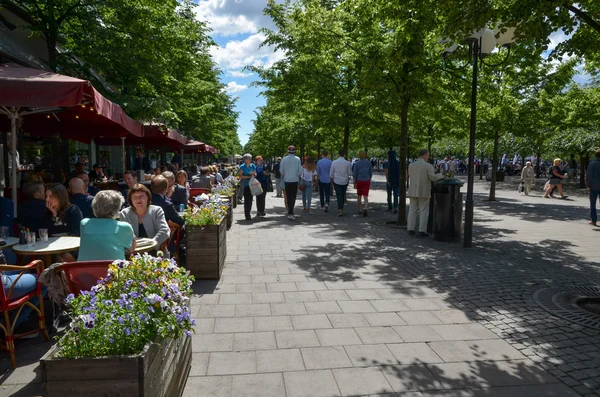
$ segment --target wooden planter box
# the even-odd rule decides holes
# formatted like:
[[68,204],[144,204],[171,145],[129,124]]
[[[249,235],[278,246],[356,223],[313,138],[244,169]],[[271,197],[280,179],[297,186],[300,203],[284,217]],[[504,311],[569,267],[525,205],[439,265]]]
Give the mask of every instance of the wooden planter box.
[[226,255],[226,219],[224,218],[219,225],[199,226],[188,226],[186,235],[187,259],[187,268],[196,279],[219,279],[224,266]]
[[221,196],[221,200],[222,199],[229,202],[229,208],[228,208],[226,220],[227,220],[227,231],[231,228],[233,220],[233,205],[234,199],[233,201],[233,196]]
[[76,359],[56,358],[56,345],[40,360],[43,392],[44,397],[98,397],[103,396],[126,397],[181,397],[185,387],[191,366],[191,347],[192,339],[188,337],[181,337],[147,345],[143,352],[138,355],[85,358]]
[[235,208],[237,208],[237,189],[239,188],[236,188],[233,195],[230,198],[232,203],[232,207]]

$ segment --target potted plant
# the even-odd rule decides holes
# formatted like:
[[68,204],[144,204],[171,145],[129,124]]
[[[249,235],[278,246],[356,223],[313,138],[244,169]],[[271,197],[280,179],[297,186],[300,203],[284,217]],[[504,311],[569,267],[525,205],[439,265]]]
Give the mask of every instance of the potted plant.
[[200,207],[187,209],[184,214],[184,218],[187,230],[186,236],[187,258],[187,269],[198,279],[215,279],[220,278],[225,261],[226,255],[226,219],[229,203],[223,200],[218,196],[214,195],[209,200],[204,202]]
[[237,191],[239,187],[240,183],[240,181],[237,176],[231,175],[224,179],[224,184],[229,186],[231,190],[231,201],[233,208],[237,208]]
[[40,360],[44,395],[48,397],[76,395],[147,396],[181,396],[191,367],[191,333],[195,324],[191,317],[189,301],[193,279],[185,269],[178,267],[174,260],[163,258],[159,251],[159,257],[152,257],[147,254],[134,256],[130,261],[117,260],[108,267],[107,276],[89,291],[84,291],[78,296],[68,295],[67,300],[72,320],[71,325],[55,346]]
[[224,183],[213,187],[212,191],[212,195],[220,197],[222,200],[226,200],[228,202],[227,217],[227,231],[231,228],[233,220],[233,204],[235,201],[233,195],[235,190],[234,186],[233,186],[228,183]]

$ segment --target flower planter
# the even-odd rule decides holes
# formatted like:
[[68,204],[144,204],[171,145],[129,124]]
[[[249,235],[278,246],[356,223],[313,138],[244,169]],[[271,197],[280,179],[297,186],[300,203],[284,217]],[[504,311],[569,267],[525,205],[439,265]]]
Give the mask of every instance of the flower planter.
[[234,195],[230,196],[230,198],[232,205],[233,208],[237,208],[237,186],[234,193]]
[[224,266],[226,255],[226,227],[227,221],[224,217],[218,225],[196,226],[188,226],[186,236],[187,258],[187,268],[196,279],[219,279]]
[[233,196],[221,196],[221,199],[225,201],[229,202],[229,207],[228,207],[226,220],[227,224],[226,225],[228,230],[231,228],[233,220],[233,205],[234,199],[233,201]]
[[191,366],[191,337],[183,337],[176,339],[168,339],[160,342],[147,345],[143,352],[138,355],[101,357],[70,359],[56,357],[56,345],[40,360],[44,397],[80,396],[91,397],[101,396],[178,397],[182,396]]

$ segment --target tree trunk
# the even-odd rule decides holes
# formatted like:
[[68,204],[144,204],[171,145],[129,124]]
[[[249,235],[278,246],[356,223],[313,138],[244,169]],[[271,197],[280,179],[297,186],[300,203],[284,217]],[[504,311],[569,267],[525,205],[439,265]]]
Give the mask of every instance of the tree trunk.
[[537,153],[536,154],[536,166],[535,164],[536,170],[536,177],[539,178],[540,178],[541,172],[541,153],[539,152]]
[[492,162],[492,168],[491,172],[492,172],[491,182],[489,196],[488,201],[495,201],[496,176],[498,165],[498,156],[499,136],[499,132],[495,130],[494,137],[493,155]]
[[400,150],[399,162],[400,160],[399,202],[397,224],[400,226],[406,226],[407,222],[406,209],[406,202],[407,188],[406,183],[407,179],[407,161],[408,139],[408,111],[410,98],[405,98],[401,110],[401,127]]
[[56,72],[58,67],[57,62],[57,54],[56,50],[57,40],[57,33],[50,33],[46,35],[46,42],[48,54],[48,63],[52,71]]

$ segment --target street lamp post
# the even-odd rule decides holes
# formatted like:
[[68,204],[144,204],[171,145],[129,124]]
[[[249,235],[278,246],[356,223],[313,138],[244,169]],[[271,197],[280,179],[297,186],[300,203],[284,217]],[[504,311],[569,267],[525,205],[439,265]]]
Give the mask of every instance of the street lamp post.
[[[472,67],[472,84],[471,111],[468,168],[467,193],[465,204],[464,247],[472,247],[474,212],[474,198],[473,200],[475,168],[473,167],[475,154],[476,124],[478,80],[479,61],[483,65],[494,67],[499,66],[505,62],[510,55],[510,46],[513,42],[515,28],[496,29],[496,32],[486,28],[478,32],[473,34],[466,40],[469,47],[469,56]],[[508,47],[508,53],[502,62],[492,65],[484,63],[484,57],[492,53],[497,45],[501,47]],[[456,50],[458,45],[454,44],[444,52],[443,59],[447,66],[446,58],[448,54]]]

